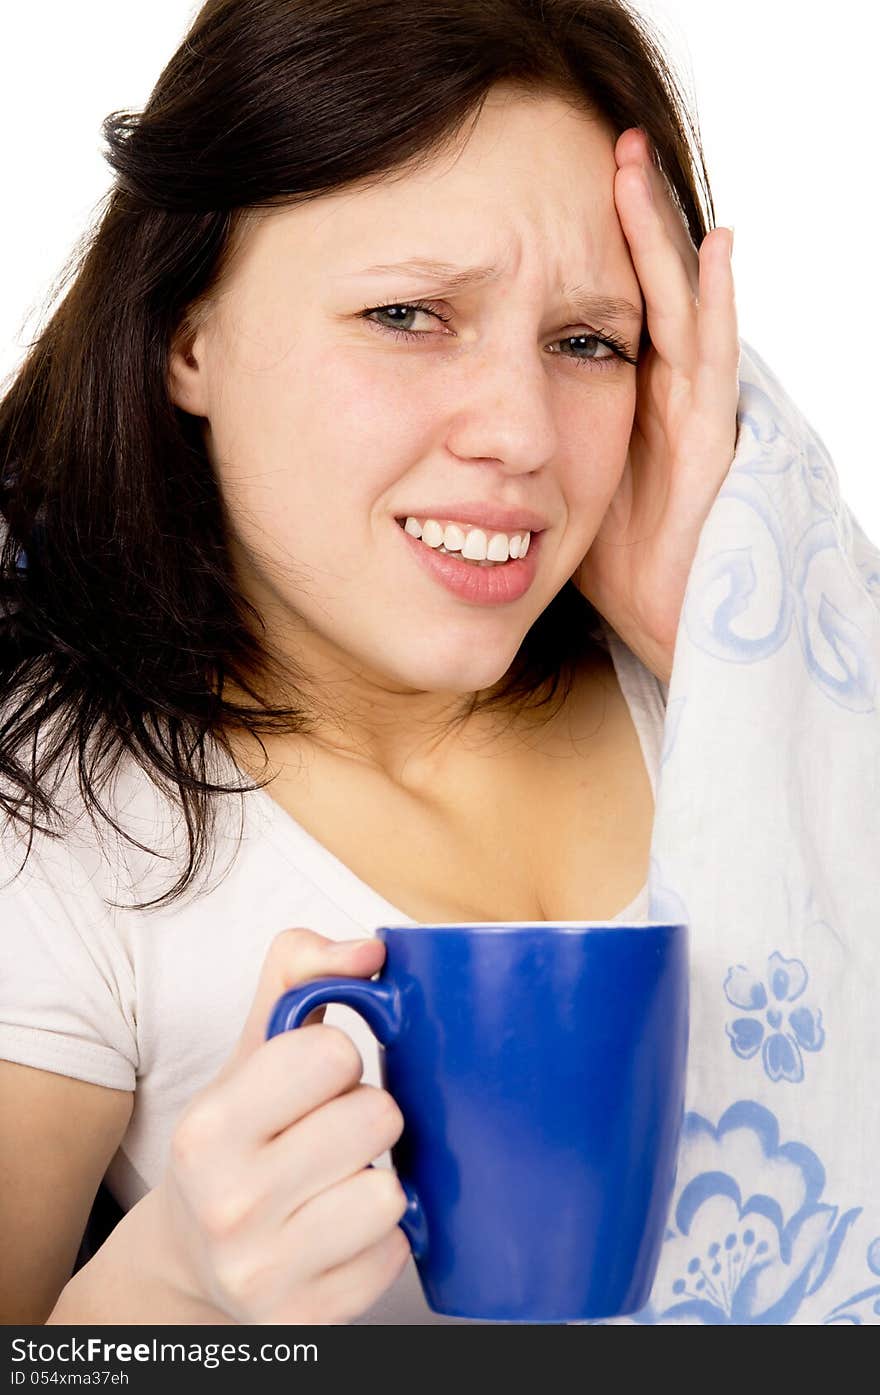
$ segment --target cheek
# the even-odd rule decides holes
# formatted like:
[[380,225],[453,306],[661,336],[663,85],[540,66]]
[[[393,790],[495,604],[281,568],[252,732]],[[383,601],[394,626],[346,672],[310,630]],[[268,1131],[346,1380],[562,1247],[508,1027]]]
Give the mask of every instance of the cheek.
[[584,529],[589,533],[591,522],[598,524],[618,486],[625,466],[635,413],[636,391],[634,377],[630,386],[621,383],[617,392],[598,393],[589,404],[581,403],[564,428],[566,445],[563,484],[570,521],[575,523],[582,518]]
[[[368,536],[372,518],[399,481],[425,453],[432,431],[432,414],[424,394],[405,388],[388,361],[358,351],[288,352],[280,361],[230,372],[211,416],[214,460],[220,481],[243,537],[263,532],[264,544],[278,555],[302,555],[317,559],[333,552],[333,539],[349,538],[352,548]],[[314,520],[335,517],[334,530],[314,528]]]
[[314,418],[318,429],[330,440],[347,439],[393,451],[424,439],[434,419],[430,381],[424,374],[417,378],[405,360],[395,361],[393,357],[376,351],[374,345],[340,347],[316,359],[310,374],[310,398],[315,404]]
[[358,505],[360,519],[368,521],[369,514],[414,466],[431,454],[431,446],[442,427],[441,411],[432,405],[431,394],[414,385],[412,375],[396,371],[390,359],[379,354],[354,349],[333,352],[318,359],[311,367],[307,399],[296,412],[297,455],[306,461],[311,474],[315,465],[321,466],[315,486],[325,498],[336,495]]

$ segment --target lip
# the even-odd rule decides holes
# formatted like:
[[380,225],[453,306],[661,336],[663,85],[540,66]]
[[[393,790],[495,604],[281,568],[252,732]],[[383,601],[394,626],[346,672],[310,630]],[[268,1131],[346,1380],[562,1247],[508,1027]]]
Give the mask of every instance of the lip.
[[405,523],[407,517],[414,517],[420,520],[452,520],[505,533],[529,531],[533,534],[546,530],[549,525],[548,521],[539,514],[526,508],[506,508],[499,505],[481,504],[477,502],[453,501],[434,508],[411,510],[402,515],[396,516],[401,523]]
[[481,567],[461,561],[454,553],[445,554],[429,547],[407,532],[400,524],[395,522],[395,530],[421,566],[437,581],[459,599],[481,606],[497,606],[511,603],[521,598],[531,586],[535,578],[542,541],[542,532],[536,532],[530,540],[528,552],[524,558],[510,560],[502,567]]

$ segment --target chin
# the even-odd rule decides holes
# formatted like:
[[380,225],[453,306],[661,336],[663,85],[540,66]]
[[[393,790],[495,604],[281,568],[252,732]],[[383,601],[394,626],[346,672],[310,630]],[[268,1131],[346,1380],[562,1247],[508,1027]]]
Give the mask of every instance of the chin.
[[518,651],[514,648],[495,664],[488,665],[484,655],[481,662],[475,663],[472,656],[457,663],[452,659],[444,663],[434,662],[417,667],[411,665],[400,668],[397,672],[398,681],[415,692],[426,692],[464,697],[493,687],[502,681]]

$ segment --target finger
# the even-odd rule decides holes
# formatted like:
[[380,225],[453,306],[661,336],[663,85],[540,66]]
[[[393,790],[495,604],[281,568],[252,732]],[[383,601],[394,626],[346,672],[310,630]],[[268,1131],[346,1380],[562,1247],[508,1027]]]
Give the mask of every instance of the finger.
[[[289,989],[320,977],[341,975],[370,977],[380,969],[385,952],[383,942],[378,939],[333,941],[305,927],[293,927],[278,933],[271,942],[260,970],[256,987],[244,1026],[233,1051],[216,1078],[220,1082],[236,1071],[244,1061],[264,1044],[270,1015],[277,1000]],[[317,1019],[310,1013],[308,1020],[310,1024]]]
[[249,1176],[245,1179],[251,1188],[266,1199],[265,1209],[269,1224],[279,1225],[297,1208],[307,1203],[322,1190],[357,1173],[394,1146],[403,1132],[404,1124],[402,1113],[391,1097],[377,1087],[361,1082],[308,1114],[268,1143],[255,1161],[249,1161]]
[[307,1256],[312,1273],[320,1273],[344,1263],[382,1239],[395,1227],[407,1208],[407,1199],[395,1172],[386,1168],[368,1168],[321,1191],[309,1201],[295,1210],[280,1231],[278,1244],[294,1256]]
[[314,1311],[323,1318],[328,1312],[336,1323],[346,1323],[370,1309],[403,1271],[412,1256],[410,1246],[402,1229],[396,1225],[388,1235],[344,1264],[327,1270],[316,1279],[311,1288]]
[[699,266],[698,251],[693,241],[686,221],[669,181],[658,166],[651,144],[646,135],[640,128],[627,128],[619,138],[614,152],[618,165],[635,164],[645,171],[650,182],[657,211],[671,240],[681,256],[693,296],[697,297],[699,282]]
[[345,1030],[321,1023],[283,1032],[269,1040],[232,1075],[202,1093],[202,1112],[208,1121],[204,1130],[209,1130],[212,1116],[230,1133],[226,1145],[240,1154],[267,1143],[334,1097],[348,1093],[362,1079],[364,1063],[358,1048]]
[[652,196],[645,172],[637,165],[627,164],[618,169],[613,183],[618,216],[629,245],[630,254],[640,285],[646,308],[647,327],[652,345],[671,370],[688,377],[692,369],[696,352],[696,301],[682,258],[669,236]]
[[693,399],[695,410],[707,423],[718,422],[718,444],[729,444],[734,433],[739,391],[738,373],[739,359],[739,342],[734,280],[731,260],[732,232],[727,228],[715,228],[703,241],[700,251],[700,286],[697,328],[697,368],[694,376]]

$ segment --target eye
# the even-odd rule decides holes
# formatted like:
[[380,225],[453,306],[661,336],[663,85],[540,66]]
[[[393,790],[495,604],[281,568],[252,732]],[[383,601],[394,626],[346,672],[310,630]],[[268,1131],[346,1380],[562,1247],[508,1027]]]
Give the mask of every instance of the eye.
[[618,341],[607,336],[591,333],[569,336],[557,341],[557,344],[587,348],[591,346],[608,348],[608,353],[596,356],[595,352],[582,357],[578,354],[563,353],[559,348],[551,347],[550,352],[566,357],[574,357],[576,362],[613,366],[616,361],[624,360],[635,363],[628,355],[625,347]]
[[392,315],[398,312],[404,313],[390,325],[383,325],[378,321],[371,321],[380,328],[386,329],[412,339],[426,337],[425,332],[412,333],[409,327],[400,325],[402,321],[420,313],[436,319],[443,323],[448,323],[451,317],[443,315],[431,306],[416,302],[410,303],[397,303],[379,307],[367,308],[360,313],[367,319],[373,315]]
[[[549,351],[560,356],[573,358],[575,362],[590,365],[600,369],[615,368],[619,362],[625,362],[633,366],[638,366],[638,356],[614,334],[606,331],[566,336],[555,342],[559,345],[577,345],[583,348],[591,348],[592,352],[582,356],[577,353],[571,354],[554,347]],[[359,314],[381,331],[409,341],[414,341],[439,336],[428,331],[417,331],[401,326],[401,320],[410,320],[415,315],[423,314],[446,325],[451,319],[429,304],[416,301],[387,304],[379,307],[365,307]],[[379,314],[396,318],[396,322],[389,325],[371,318]],[[597,347],[605,347],[609,352],[603,355],[594,352]]]

